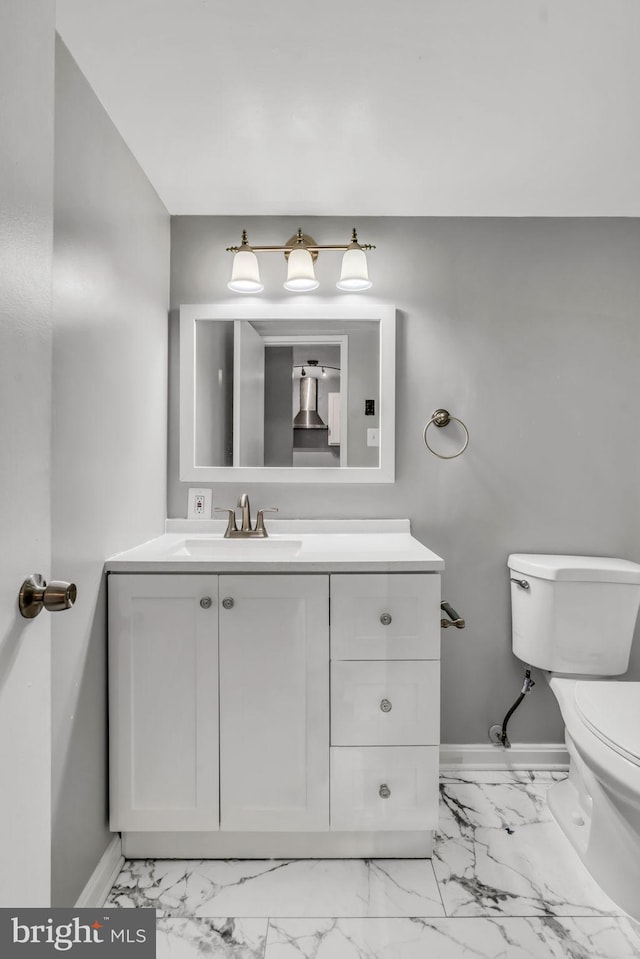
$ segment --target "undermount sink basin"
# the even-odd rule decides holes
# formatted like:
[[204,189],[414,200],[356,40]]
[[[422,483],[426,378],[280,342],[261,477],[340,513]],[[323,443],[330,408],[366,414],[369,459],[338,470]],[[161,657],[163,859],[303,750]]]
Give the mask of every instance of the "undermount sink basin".
[[261,539],[229,539],[209,537],[204,537],[199,539],[186,539],[177,544],[171,552],[172,556],[185,556],[205,560],[227,560],[240,559],[244,560],[263,559],[277,560],[297,556],[302,548],[302,540],[269,538]]

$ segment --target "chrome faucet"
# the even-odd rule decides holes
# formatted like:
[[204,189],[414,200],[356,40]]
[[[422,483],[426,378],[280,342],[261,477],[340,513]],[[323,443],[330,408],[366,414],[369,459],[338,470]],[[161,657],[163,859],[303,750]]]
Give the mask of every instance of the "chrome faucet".
[[237,506],[241,509],[241,528],[238,530],[236,519],[236,509],[228,507],[216,507],[215,511],[228,512],[227,528],[224,534],[224,538],[265,538],[269,535],[264,524],[264,512],[278,512],[276,507],[259,509],[257,513],[255,527],[252,527],[250,504],[248,494],[242,493],[239,498]]

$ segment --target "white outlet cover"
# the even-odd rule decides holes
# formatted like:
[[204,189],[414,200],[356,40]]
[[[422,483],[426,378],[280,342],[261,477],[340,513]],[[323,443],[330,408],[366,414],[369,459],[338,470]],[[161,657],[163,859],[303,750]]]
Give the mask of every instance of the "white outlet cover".
[[189,488],[188,493],[188,502],[187,519],[194,520],[210,519],[212,515],[212,488]]

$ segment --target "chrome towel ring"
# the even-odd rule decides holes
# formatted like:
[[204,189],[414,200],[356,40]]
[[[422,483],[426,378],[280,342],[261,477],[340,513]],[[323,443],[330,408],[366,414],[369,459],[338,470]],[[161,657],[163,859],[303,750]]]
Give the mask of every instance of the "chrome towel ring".
[[[424,427],[423,436],[424,443],[428,450],[438,457],[444,459],[449,459],[454,458],[462,454],[467,448],[469,441],[469,432],[465,424],[458,418],[451,415],[446,409],[437,409]],[[447,426],[452,421],[459,423],[465,434],[465,438],[463,446],[455,454],[446,455],[439,453],[429,445],[427,438],[427,432],[430,426],[434,425],[440,428]]]

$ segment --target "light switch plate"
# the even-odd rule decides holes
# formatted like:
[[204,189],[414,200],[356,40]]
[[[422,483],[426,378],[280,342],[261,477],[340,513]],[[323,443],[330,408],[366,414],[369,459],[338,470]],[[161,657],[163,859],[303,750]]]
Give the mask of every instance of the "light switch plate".
[[210,519],[212,514],[212,488],[189,488],[188,493],[188,505],[187,518],[191,520],[202,519]]
[[367,428],[367,446],[372,447],[379,447],[379,430],[376,428]]

